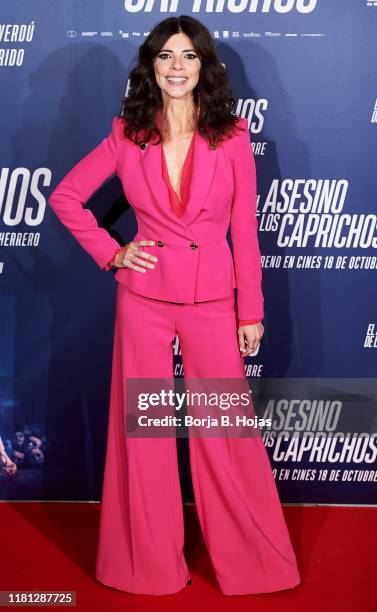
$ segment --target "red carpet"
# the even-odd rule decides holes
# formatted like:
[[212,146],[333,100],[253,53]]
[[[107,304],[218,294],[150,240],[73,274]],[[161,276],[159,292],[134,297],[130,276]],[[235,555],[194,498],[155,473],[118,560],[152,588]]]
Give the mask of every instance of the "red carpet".
[[170,611],[191,610],[195,612],[215,610],[219,612],[226,610],[233,612],[237,610],[307,612],[312,610],[337,612],[342,611],[362,612],[376,609],[377,587],[377,565],[376,558],[377,536],[377,512],[376,508],[310,507],[283,507],[298,561],[303,583],[294,590],[265,595],[225,596],[218,590],[207,553],[202,540],[194,505],[185,505],[186,542],[185,553],[192,577],[193,583],[178,594],[160,597],[128,594],[102,585],[95,580],[94,573],[100,505],[83,503],[0,502],[1,543],[0,590],[75,590],[78,610]]

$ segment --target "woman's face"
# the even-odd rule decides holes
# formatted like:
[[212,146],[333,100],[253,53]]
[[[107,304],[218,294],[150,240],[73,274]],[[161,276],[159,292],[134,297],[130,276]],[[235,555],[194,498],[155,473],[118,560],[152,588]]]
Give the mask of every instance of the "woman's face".
[[184,98],[192,95],[192,92],[198,82],[201,65],[200,59],[194,49],[191,40],[182,32],[174,35],[169,38],[155,58],[154,63],[155,76],[157,84],[162,91],[162,96],[168,96],[174,98]]

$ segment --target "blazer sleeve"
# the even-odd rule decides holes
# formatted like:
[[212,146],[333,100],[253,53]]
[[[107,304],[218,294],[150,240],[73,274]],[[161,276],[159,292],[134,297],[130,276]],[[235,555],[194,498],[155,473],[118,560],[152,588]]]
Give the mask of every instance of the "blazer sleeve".
[[115,116],[112,121],[112,130],[100,143],[77,163],[64,177],[53,190],[48,199],[49,204],[59,219],[66,227],[85,250],[96,262],[103,269],[107,269],[106,264],[111,260],[116,249],[120,246],[118,242],[110,236],[107,230],[99,226],[93,213],[84,207],[90,197],[101,185],[106,179],[116,172],[118,148],[122,133],[123,119]]
[[247,119],[240,117],[239,126],[245,128],[242,132],[238,131],[234,138],[233,160],[234,190],[232,204],[230,225],[237,290],[237,315],[239,320],[262,320],[264,315],[264,300],[261,286],[262,280],[262,274],[261,257],[257,233],[258,229],[256,214],[256,170],[254,157],[251,145]]

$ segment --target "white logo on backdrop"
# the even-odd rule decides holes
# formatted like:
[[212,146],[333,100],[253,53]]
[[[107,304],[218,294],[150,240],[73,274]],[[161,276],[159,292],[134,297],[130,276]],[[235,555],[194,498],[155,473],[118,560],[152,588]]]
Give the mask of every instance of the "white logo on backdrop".
[[377,99],[376,99],[373,110],[371,118],[371,123],[377,123]]
[[366,334],[364,340],[364,347],[367,348],[377,348],[377,325],[374,323],[369,323],[367,329]]
[[[254,13],[259,12],[264,13],[275,12],[284,14],[293,11],[304,14],[312,12],[316,8],[317,0],[239,0],[237,3],[233,0],[192,0],[191,5],[191,13],[214,13],[218,14],[227,12],[236,14],[243,13]],[[186,12],[189,4],[188,0],[181,2],[178,0],[124,0],[124,9],[129,13],[147,12],[174,13]]]
[[[35,21],[32,21],[28,24],[12,24],[0,23],[0,44],[9,43],[32,43],[35,31]],[[0,47],[0,67],[18,67],[23,66],[25,54],[25,47]]]

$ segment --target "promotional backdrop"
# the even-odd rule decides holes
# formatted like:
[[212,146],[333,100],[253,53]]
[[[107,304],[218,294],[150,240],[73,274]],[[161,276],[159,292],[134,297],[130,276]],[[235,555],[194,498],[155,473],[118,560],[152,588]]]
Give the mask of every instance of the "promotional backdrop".
[[[1,133],[0,152],[0,499],[100,500],[107,430],[116,283],[113,273],[101,271],[53,214],[46,201],[58,181],[111,131],[111,118],[120,112],[122,96],[128,92],[128,73],[135,64],[139,46],[156,22],[173,15],[189,14],[206,24],[216,41],[219,57],[226,67],[237,102],[233,112],[247,118],[257,167],[259,241],[262,254],[265,307],[265,333],[258,351],[244,362],[260,416],[271,416],[274,424],[263,432],[282,502],[289,503],[377,504],[377,405],[376,172],[377,94],[373,63],[377,48],[377,2],[362,0],[124,0],[92,1],[2,0],[0,23]],[[87,203],[98,220],[122,245],[132,239],[137,229],[134,213],[123,194],[118,176],[111,176]],[[193,500],[186,440],[178,439],[184,500]],[[174,347],[175,377],[183,376],[178,338]]]

